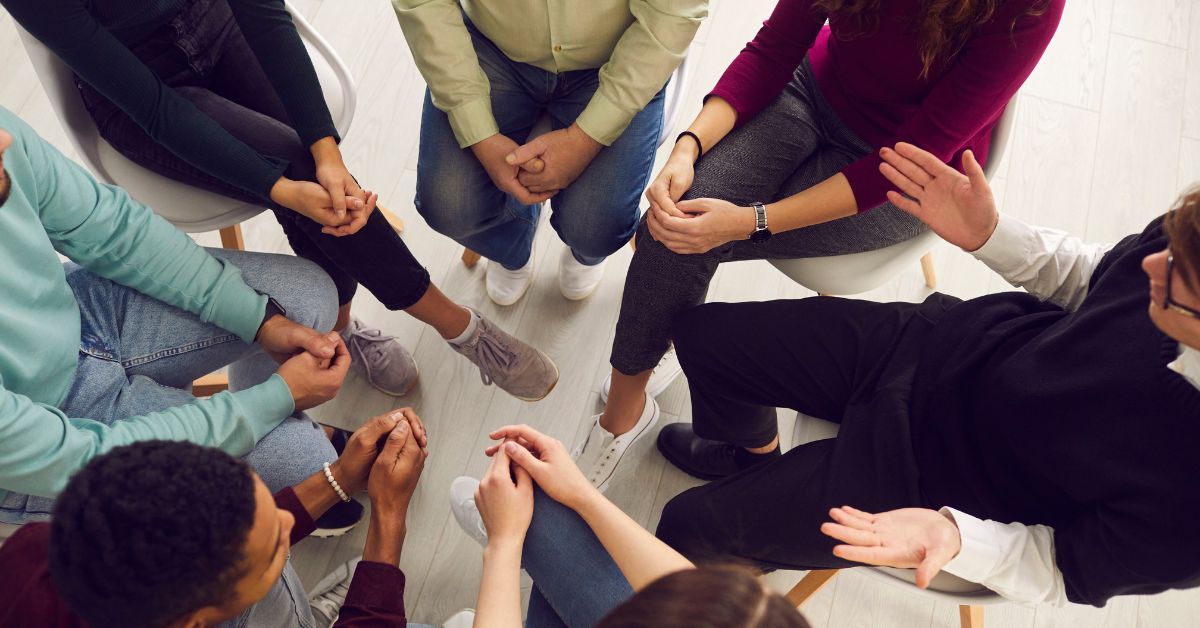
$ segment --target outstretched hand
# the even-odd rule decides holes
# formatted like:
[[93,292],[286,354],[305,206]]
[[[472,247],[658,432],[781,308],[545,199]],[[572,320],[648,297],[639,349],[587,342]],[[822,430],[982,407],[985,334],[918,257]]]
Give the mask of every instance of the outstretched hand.
[[902,192],[888,191],[887,197],[890,202],[924,222],[943,239],[969,252],[976,250],[984,245],[995,230],[998,220],[998,214],[991,190],[982,167],[969,149],[963,155],[964,175],[940,160],[936,156],[913,145],[901,142],[893,149],[885,147],[879,151],[884,163],[880,164],[880,172]]
[[927,588],[935,575],[956,556],[961,548],[961,536],[955,523],[937,511],[920,508],[906,508],[875,514],[864,512],[848,506],[830,509],[830,517],[835,521],[822,524],[821,532],[843,543],[834,547],[833,554],[847,560],[873,565],[916,569],[916,585],[922,589]]

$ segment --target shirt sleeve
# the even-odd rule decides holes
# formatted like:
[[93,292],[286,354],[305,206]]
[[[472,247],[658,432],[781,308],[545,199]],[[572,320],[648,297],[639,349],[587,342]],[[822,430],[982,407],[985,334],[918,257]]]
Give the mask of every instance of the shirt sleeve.
[[940,512],[952,518],[959,530],[962,542],[959,553],[943,570],[962,579],[980,584],[1010,600],[1029,605],[1048,603],[1060,606],[1067,602],[1062,574],[1055,564],[1053,528],[1041,525],[1028,526],[1016,522],[1007,524],[981,519],[945,506]]
[[497,134],[499,129],[491,108],[490,82],[480,66],[457,0],[392,0],[393,8],[417,66],[428,85],[434,106],[447,114],[452,129],[460,147],[465,148]]
[[283,0],[229,0],[229,4],[242,32],[287,112],[290,124],[306,147],[317,141],[326,137],[340,138],[332,120],[315,68]]
[[309,536],[317,528],[314,521],[295,493],[292,487],[286,487],[274,495],[276,506],[281,509],[286,510],[293,515],[294,521],[290,537],[290,545],[294,546],[301,541]]
[[1001,213],[995,230],[987,242],[972,254],[1014,286],[1026,289],[1030,294],[1071,311],[1077,309],[1086,297],[1090,280],[1105,254],[1112,250],[1115,244],[1089,244],[1065,232],[1048,228],[1031,226],[1014,217]]
[[630,10],[635,19],[618,41],[609,59],[599,70],[599,87],[576,121],[581,130],[601,144],[610,145],[618,139],[630,122],[663,87],[672,73],[683,60],[703,18],[707,16],[707,0],[629,0]]
[[401,570],[395,566],[371,561],[360,561],[357,566],[345,602],[342,607],[335,628],[390,628],[406,625],[406,611],[404,605],[405,576]]
[[36,178],[34,203],[44,228],[56,250],[92,272],[198,316],[202,320],[230,331],[252,344],[264,317],[267,299],[245,284],[236,265],[214,258],[187,236],[116,187],[99,183],[80,166],[65,157],[22,122],[14,119],[10,129],[19,140],[13,148],[24,153]]
[[[971,38],[955,59],[952,69],[940,79],[914,112],[902,122],[890,139],[884,141],[882,146],[892,146],[902,141],[916,145],[961,170],[961,158],[954,159],[969,141],[998,119],[1009,102],[1037,64],[1058,26],[1063,2],[1051,2],[1042,16],[1023,15],[1030,2],[1008,2],[1008,14],[1000,13]],[[877,151],[873,151],[841,170],[852,188],[859,211],[867,211],[886,202],[886,192],[894,187],[879,171],[882,160]],[[1011,13],[1020,10],[1014,22]]]
[[775,99],[788,83],[813,44],[827,17],[826,13],[813,9],[812,0],[780,0],[771,14],[754,37],[727,68],[709,96],[717,96],[728,102],[737,113],[736,124],[740,126],[751,119]]
[[109,425],[91,419],[69,417],[57,408],[35,402],[27,397],[0,387],[0,468],[4,469],[2,490],[53,498],[63,489],[70,477],[91,459],[121,445],[152,439],[186,441],[217,448],[238,457],[248,454],[256,443],[295,409],[287,383],[277,373],[262,384],[236,392],[225,392],[160,412],[119,420]]
[[55,53],[80,77],[123,111],[153,139],[185,161],[207,173],[264,199],[269,199],[270,191],[288,164],[282,160],[262,155],[230,134],[226,130],[165,84],[138,58],[90,14],[81,0],[3,0],[4,5],[21,25]]

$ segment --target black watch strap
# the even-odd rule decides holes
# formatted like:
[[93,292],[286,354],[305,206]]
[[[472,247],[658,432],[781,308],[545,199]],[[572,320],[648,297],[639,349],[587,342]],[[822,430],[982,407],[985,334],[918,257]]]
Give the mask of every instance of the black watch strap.
[[261,325],[275,316],[278,315],[286,317],[286,309],[277,301],[272,297],[268,295],[263,295],[268,297],[268,299]]

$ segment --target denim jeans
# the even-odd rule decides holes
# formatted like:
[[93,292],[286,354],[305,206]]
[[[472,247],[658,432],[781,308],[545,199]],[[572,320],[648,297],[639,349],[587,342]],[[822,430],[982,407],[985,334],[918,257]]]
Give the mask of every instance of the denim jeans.
[[[236,23],[226,0],[191,0],[176,17],[145,40],[129,48],[167,85],[234,136],[261,154],[288,161],[285,177],[300,181],[316,181],[315,164],[308,148],[289,125],[285,108]],[[320,223],[205,173],[182,159],[150,137],[138,123],[92,87],[77,80],[82,97],[103,138],[128,159],[163,176],[245,202],[270,206],[296,254],[317,264],[335,281],[338,304],[350,303],[360,283],[390,310],[408,309],[422,297],[430,285],[430,276],[379,212],[373,212],[365,226],[356,234],[340,238],[323,234]]]
[[[525,205],[498,189],[470,149],[459,148],[446,114],[434,107],[427,91],[422,116],[415,206],[431,227],[485,257],[513,270],[528,263],[541,205]],[[660,91],[633,120],[613,145],[604,148],[577,179],[549,201],[554,211],[549,222],[580,263],[594,266],[628,242],[638,226],[640,198],[650,175],[663,122],[664,91]],[[522,144],[543,112],[549,115],[554,130],[568,127],[586,107],[599,85],[598,69],[553,73],[510,59],[468,22],[477,58],[490,83],[492,108],[500,133]]]
[[532,577],[534,585],[530,597],[525,628],[549,628],[553,627],[588,628],[595,625],[614,608],[633,595],[632,588],[609,554],[587,524],[577,513],[546,495],[541,489],[534,487],[534,515],[526,536],[521,565]]

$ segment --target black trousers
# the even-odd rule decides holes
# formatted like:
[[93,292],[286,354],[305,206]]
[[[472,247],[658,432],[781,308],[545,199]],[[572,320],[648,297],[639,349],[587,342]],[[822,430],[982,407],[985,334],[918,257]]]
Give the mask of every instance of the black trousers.
[[[226,0],[192,0],[173,20],[130,49],[168,86],[195,105],[229,133],[263,155],[289,162],[283,175],[293,180],[316,182],[314,159],[289,122],[284,106],[237,25]],[[127,114],[86,83],[77,81],[85,104],[104,139],[131,161],[166,177],[239,200],[270,206],[296,254],[317,263],[334,280],[340,305],[350,303],[360,282],[390,310],[406,309],[418,301],[428,289],[430,276],[379,212],[373,212],[362,229],[354,235],[339,238],[321,233],[322,224],[199,170],[154,140]]]
[[665,506],[657,531],[659,537],[692,559],[703,562],[736,560],[764,568],[839,568],[852,564],[831,554],[835,542],[819,532],[830,508],[847,505],[874,512],[906,507],[941,507],[926,502],[921,495],[910,433],[909,396],[923,341],[940,315],[959,300],[935,293],[923,303],[879,303],[827,297],[740,304],[711,303],[694,308],[677,317],[673,330],[676,348],[691,390],[694,428],[699,436],[748,447],[767,445],[777,432],[776,406],[840,424],[838,437],[797,446],[778,459],[678,495]]

